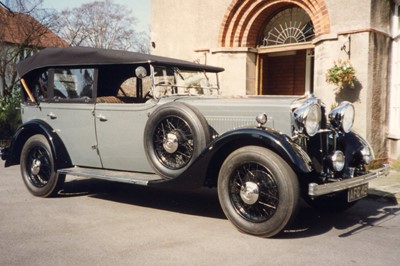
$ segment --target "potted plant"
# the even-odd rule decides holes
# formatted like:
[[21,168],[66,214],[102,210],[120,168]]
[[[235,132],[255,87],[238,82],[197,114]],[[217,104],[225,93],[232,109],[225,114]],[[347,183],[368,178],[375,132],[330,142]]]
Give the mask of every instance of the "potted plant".
[[346,87],[352,88],[352,90],[355,86],[355,81],[356,83],[357,79],[355,75],[355,70],[348,60],[337,60],[339,61],[335,61],[333,66],[329,69],[328,70],[326,76],[326,81],[331,84],[333,84],[337,86],[335,93],[337,94]]

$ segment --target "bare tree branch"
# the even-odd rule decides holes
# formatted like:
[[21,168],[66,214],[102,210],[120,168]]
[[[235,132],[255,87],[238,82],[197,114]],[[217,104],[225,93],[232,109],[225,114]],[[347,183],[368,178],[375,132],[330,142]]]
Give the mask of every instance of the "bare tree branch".
[[[67,9],[61,12],[60,35],[72,46],[87,46],[99,48],[127,50],[134,50],[148,53],[150,44],[148,34],[142,32],[138,33],[135,29],[137,19],[133,16],[131,11],[125,6],[113,3],[111,0],[105,0],[103,1],[95,1],[90,3],[84,4],[77,8]],[[148,43],[141,43],[144,41]]]
[[50,46],[64,46],[67,44],[57,36],[50,30],[54,25],[55,16],[53,12],[39,8],[43,0],[15,0],[9,10],[0,7],[0,85],[1,95],[9,95],[16,86],[17,80],[16,63],[38,49]]

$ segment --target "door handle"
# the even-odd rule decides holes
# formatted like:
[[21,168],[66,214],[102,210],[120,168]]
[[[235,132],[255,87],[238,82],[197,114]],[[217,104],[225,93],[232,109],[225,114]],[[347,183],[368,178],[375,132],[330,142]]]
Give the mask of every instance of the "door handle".
[[104,115],[99,115],[95,117],[99,119],[99,121],[104,122],[108,120]]
[[51,112],[48,114],[46,115],[51,119],[56,119],[57,118],[56,114],[55,114],[52,112]]

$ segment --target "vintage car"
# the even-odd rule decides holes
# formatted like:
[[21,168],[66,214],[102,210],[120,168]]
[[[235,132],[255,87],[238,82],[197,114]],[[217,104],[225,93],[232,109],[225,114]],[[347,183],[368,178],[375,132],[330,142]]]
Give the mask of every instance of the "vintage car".
[[271,237],[285,229],[295,216],[301,196],[312,206],[327,210],[345,210],[367,194],[368,181],[388,173],[388,165],[370,172],[367,167],[373,158],[373,152],[366,140],[352,130],[355,113],[352,103],[344,102],[329,112],[320,100],[311,95],[298,99],[286,96],[226,96],[220,92],[218,74],[222,68],[163,57],[122,51],[77,47],[64,48],[48,48],[19,63],[17,67],[21,79],[22,99],[21,109],[23,124],[15,134],[10,146],[0,151],[6,167],[20,163],[21,174],[26,187],[33,195],[44,197],[55,195],[62,189],[66,174],[153,187],[188,189],[203,187],[216,187],[221,206],[226,216],[240,231],[258,236]]

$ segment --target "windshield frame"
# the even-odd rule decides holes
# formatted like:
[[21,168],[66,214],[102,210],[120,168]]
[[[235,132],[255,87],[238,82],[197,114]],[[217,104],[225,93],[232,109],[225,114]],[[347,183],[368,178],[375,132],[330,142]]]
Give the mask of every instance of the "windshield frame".
[[[164,65],[157,65],[149,63],[150,68],[151,86],[152,95],[155,100],[159,100],[160,98],[174,96],[201,96],[220,95],[220,85],[218,72],[207,71],[206,69],[199,70],[187,69],[183,67],[172,66]],[[197,73],[198,77],[191,81],[187,81],[186,84],[179,84],[179,79],[181,83],[187,80],[183,75],[184,73]],[[160,95],[159,88],[164,86],[174,88],[169,91],[166,89],[163,95]],[[165,72],[161,76],[156,70],[164,68]],[[165,77],[163,82],[157,82],[157,78],[163,76]],[[212,84],[209,83],[211,75],[215,75]],[[206,82],[207,87],[200,85],[202,81]],[[172,77],[174,82],[168,82]],[[167,72],[171,72],[168,76]],[[199,76],[203,76],[203,78],[199,78]],[[197,92],[193,93],[195,89]]]

